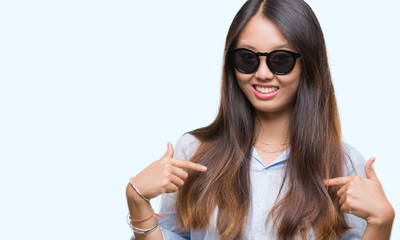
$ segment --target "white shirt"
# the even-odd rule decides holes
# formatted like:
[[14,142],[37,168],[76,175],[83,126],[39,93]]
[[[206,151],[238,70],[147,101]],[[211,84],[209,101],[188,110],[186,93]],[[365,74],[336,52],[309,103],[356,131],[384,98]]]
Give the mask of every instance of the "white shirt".
[[[257,152],[253,147],[251,153],[250,169],[251,193],[251,199],[249,215],[245,228],[244,239],[253,240],[268,240],[277,239],[276,235],[270,221],[266,224],[267,216],[277,197],[279,189],[282,183],[283,175],[285,171],[286,162],[289,156],[290,148],[286,149],[283,153],[268,166],[265,166]],[[189,233],[179,232],[176,227],[175,192],[170,194],[164,194],[161,201],[160,214],[167,218],[158,218],[164,239],[169,240],[180,240],[184,239],[197,240],[212,240],[219,239],[216,226],[217,210],[215,212],[211,220],[212,226],[208,228],[200,230],[196,232],[191,228]],[[365,177],[364,168],[365,160],[360,153],[348,144],[343,144],[346,156],[345,175],[357,175]],[[175,147],[174,158],[189,160],[196,150],[200,142],[192,135],[186,133],[178,141]],[[353,215],[344,213],[346,220],[351,229],[340,238],[345,240],[361,239],[366,227],[366,221]],[[310,239],[315,239],[316,237],[312,229],[309,234]]]

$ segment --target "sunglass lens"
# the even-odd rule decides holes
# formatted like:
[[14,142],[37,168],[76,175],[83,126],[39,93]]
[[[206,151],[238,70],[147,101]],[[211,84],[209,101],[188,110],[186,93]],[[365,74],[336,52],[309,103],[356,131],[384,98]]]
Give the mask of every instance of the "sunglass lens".
[[286,74],[290,72],[293,68],[295,64],[295,60],[293,56],[288,52],[282,51],[276,51],[271,53],[269,57],[267,59],[270,70],[277,74]]
[[239,71],[243,73],[252,73],[256,71],[258,67],[259,61],[259,59],[257,55],[252,52],[248,50],[242,49],[235,51],[232,57],[234,67]]

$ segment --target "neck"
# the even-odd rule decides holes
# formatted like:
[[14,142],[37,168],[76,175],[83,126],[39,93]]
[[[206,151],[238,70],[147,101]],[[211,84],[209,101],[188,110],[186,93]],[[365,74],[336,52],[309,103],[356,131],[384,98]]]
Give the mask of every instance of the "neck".
[[255,119],[255,140],[258,141],[271,144],[281,144],[285,142],[289,141],[289,126],[291,114],[291,111],[281,111],[283,112],[270,113],[260,112],[256,112]]

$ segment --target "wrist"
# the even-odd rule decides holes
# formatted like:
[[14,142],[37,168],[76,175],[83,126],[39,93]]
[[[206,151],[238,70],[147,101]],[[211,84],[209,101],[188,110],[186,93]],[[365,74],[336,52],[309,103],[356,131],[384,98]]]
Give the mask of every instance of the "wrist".
[[151,204],[147,201],[141,196],[140,196],[130,183],[128,183],[126,189],[126,196],[128,201],[137,206],[145,205],[149,205]]
[[380,215],[367,220],[367,224],[372,227],[379,227],[377,228],[383,227],[392,226],[394,220],[395,214],[393,207],[389,204],[388,205],[380,208]]

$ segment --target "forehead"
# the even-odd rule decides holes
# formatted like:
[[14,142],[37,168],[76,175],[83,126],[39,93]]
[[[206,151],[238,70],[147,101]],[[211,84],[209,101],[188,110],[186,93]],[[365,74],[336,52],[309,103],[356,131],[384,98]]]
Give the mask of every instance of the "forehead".
[[282,33],[276,25],[267,19],[260,15],[254,15],[249,21],[239,36],[238,41],[237,47],[242,47],[249,48],[255,51],[262,52],[269,52],[278,49],[286,48],[291,49],[290,45]]

